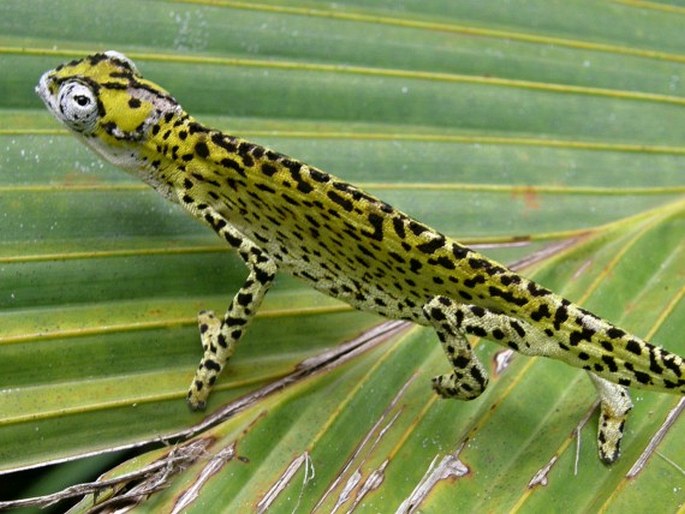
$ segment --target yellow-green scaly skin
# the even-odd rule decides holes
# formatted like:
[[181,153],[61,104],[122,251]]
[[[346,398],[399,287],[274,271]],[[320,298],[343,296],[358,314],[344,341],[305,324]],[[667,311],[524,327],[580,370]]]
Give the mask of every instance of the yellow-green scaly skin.
[[118,52],[105,52],[63,65],[42,75],[37,91],[53,114],[91,148],[111,162],[141,177],[167,198],[178,203],[207,224],[240,253],[250,274],[223,318],[206,311],[198,315],[204,355],[188,394],[191,408],[204,408],[210,389],[259,306],[277,271],[284,271],[305,280],[315,288],[361,309],[434,327],[454,371],[434,379],[433,386],[441,396],[468,399],[476,398],[487,385],[487,372],[472,352],[465,334],[483,336],[525,354],[552,357],[588,371],[601,397],[599,454],[606,463],[618,458],[625,417],[632,406],[624,385],[681,394],[685,393],[685,365],[682,358],[628,333],[415,220],[374,197],[322,171],[257,145],[203,126],[188,115],[166,91],[141,77],[134,64]]

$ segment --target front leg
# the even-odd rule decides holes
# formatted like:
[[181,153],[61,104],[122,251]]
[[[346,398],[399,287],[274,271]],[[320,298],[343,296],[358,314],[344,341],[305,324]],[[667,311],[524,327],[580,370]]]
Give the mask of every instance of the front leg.
[[198,316],[198,321],[204,354],[189,389],[187,399],[190,409],[201,410],[205,408],[207,399],[212,387],[228,360],[233,355],[236,346],[259,307],[275,276],[277,269],[275,262],[260,248],[231,226],[222,223],[214,224],[210,222],[218,233],[237,249],[249,270],[248,278],[233,299],[223,318],[219,320],[212,311],[203,311]]

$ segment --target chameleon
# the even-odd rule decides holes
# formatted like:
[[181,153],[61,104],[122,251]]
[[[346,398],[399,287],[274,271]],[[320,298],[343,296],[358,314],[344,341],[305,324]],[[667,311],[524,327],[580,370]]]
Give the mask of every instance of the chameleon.
[[222,317],[209,310],[197,314],[203,355],[188,391],[187,401],[192,410],[204,410],[210,391],[259,308],[278,271],[300,278],[311,286],[358,309],[430,327],[435,331],[452,370],[432,379],[432,387],[441,397],[471,400],[481,395],[488,383],[488,373],[473,351],[467,335],[488,339],[525,355],[549,357],[587,371],[598,393],[600,409],[597,437],[599,459],[610,465],[618,459],[626,418],[632,407],[628,386],[685,395],[685,363],[683,358],[627,332],[553,292],[418,221],[363,190],[317,168],[270,149],[204,125],[188,114],[168,91],[143,77],[132,60],[117,51],[107,51],[63,64],[43,74],[35,90],[54,117],[101,157],[141,179],[170,201],[175,202],[216,232],[244,261],[249,274]]

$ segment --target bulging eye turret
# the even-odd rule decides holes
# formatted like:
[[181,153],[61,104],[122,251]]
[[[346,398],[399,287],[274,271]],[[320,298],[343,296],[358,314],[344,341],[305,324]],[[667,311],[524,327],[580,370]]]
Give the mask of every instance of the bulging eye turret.
[[64,123],[77,132],[87,133],[92,132],[97,121],[98,113],[98,109],[97,100],[94,93],[90,87],[80,82],[70,81],[61,85],[58,97],[58,107]]

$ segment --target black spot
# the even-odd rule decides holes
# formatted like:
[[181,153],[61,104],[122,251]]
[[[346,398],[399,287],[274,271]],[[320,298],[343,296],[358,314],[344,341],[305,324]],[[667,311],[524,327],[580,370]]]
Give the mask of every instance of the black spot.
[[618,367],[615,362],[614,358],[608,355],[602,355],[602,360],[607,366],[611,372],[616,372],[618,371]]
[[453,365],[457,368],[459,369],[463,369],[467,367],[470,363],[471,362],[469,358],[465,356],[458,356],[452,360]]
[[204,368],[215,371],[220,371],[221,369],[220,365],[218,363],[211,359],[207,359],[203,361]]
[[467,327],[467,332],[478,337],[487,337],[487,331],[482,328],[477,326],[473,326],[471,327]]
[[482,307],[476,306],[472,306],[470,310],[474,315],[478,317],[481,317],[485,316],[486,312]]
[[256,184],[257,189],[261,190],[262,191],[267,192],[272,194],[276,192],[273,188],[265,184],[257,183],[259,184]]
[[525,337],[526,333],[522,326],[516,321],[512,321],[511,320],[510,325],[517,333],[521,338]]
[[649,374],[643,372],[637,371],[632,371],[635,376],[638,382],[645,384],[647,384],[651,383],[651,379],[649,375]]
[[416,248],[423,253],[429,254],[433,254],[436,250],[444,246],[445,241],[444,237],[439,237],[418,245]]
[[418,236],[423,233],[430,230],[427,227],[413,220],[412,219],[409,223],[409,229],[414,235]]
[[255,275],[256,279],[259,283],[264,284],[271,282],[272,279],[273,281],[273,274],[269,273],[266,272],[260,269],[256,269]]
[[181,140],[185,140],[186,139],[188,134],[185,130],[181,130],[178,135]]
[[455,265],[448,257],[444,256],[441,256],[436,259],[437,264],[438,264],[444,268],[451,270],[455,269]]
[[527,286],[527,288],[529,292],[532,296],[545,296],[551,294],[551,293],[548,289],[539,286],[533,282],[529,282]]
[[403,257],[395,252],[391,252],[393,251],[389,252],[388,251],[388,255],[395,260],[400,263],[405,263],[406,261]]
[[626,344],[626,350],[638,356],[642,354],[642,348],[640,344],[635,340],[634,339],[630,339]]
[[[502,298],[508,302],[518,306],[522,306],[528,303],[527,299],[522,297],[518,297],[514,296],[511,292],[503,290],[493,286],[490,286],[488,290],[489,294],[494,297],[498,296]],[[471,264],[472,259],[469,261]]]
[[243,168],[238,162],[233,159],[229,158],[223,158],[220,162],[220,164],[224,167],[228,169],[232,169],[238,172],[243,176],[245,176],[245,173]]
[[503,285],[508,286],[512,284],[510,283],[513,283],[515,278],[518,278],[514,275],[504,275],[500,277],[500,281]]
[[465,291],[459,291],[459,293],[458,294],[464,299],[469,301],[473,299],[472,295]]
[[237,146],[234,138],[226,136],[219,132],[214,132],[211,137],[212,142],[228,151],[230,153],[236,153],[237,149]]
[[374,258],[375,257],[373,253],[364,246],[360,244],[356,246],[358,247],[358,249],[365,255],[369,257]]
[[182,157],[181,155],[182,160],[187,162],[193,160],[194,156],[194,154],[190,153],[186,154],[185,153]]
[[382,212],[384,212],[387,214],[393,213],[394,212],[394,208],[390,205],[384,202],[378,200],[377,204]]
[[475,275],[472,277],[464,280],[463,282],[464,286],[471,288],[474,288],[477,284],[481,283],[481,284],[486,282],[486,280],[484,276],[480,275]]
[[247,320],[243,318],[229,317],[225,318],[225,322],[228,326],[232,327],[237,326],[242,326],[246,324]]
[[561,324],[568,319],[568,309],[563,305],[556,310],[553,322],[554,327],[557,331],[560,330]]
[[547,318],[551,317],[551,314],[547,305],[548,304],[542,304],[538,309],[530,314],[531,318],[535,321],[539,321],[543,318]]
[[668,353],[663,350],[664,354],[662,356],[662,362],[664,366],[670,369],[677,377],[681,377],[682,373],[681,367],[676,360],[677,357],[673,354]]
[[494,329],[491,334],[494,339],[498,340],[502,340],[505,336],[504,332],[502,330],[498,329]]
[[480,371],[480,370],[476,367],[475,366],[471,368],[470,372],[473,378],[481,385],[485,383],[485,380],[482,375]]
[[569,336],[569,342],[571,346],[577,346],[581,341],[585,340],[590,342],[592,337],[595,333],[593,330],[585,328],[581,330],[572,332]]
[[229,245],[235,248],[237,248],[241,245],[242,241],[240,238],[234,236],[228,232],[223,233],[225,240],[229,243]]
[[453,243],[452,248],[452,252],[455,258],[457,259],[461,259],[465,258],[468,254],[469,253],[469,249],[458,244],[457,243]]
[[315,227],[319,228],[320,227],[320,223],[313,217],[309,214],[306,214],[305,217],[309,223]]
[[606,350],[610,352],[612,352],[614,351],[614,347],[612,343],[608,341],[604,340],[599,344]]
[[253,295],[249,293],[238,293],[236,298],[238,303],[242,306],[246,306],[250,304],[253,300]]
[[197,132],[209,132],[209,130],[200,124],[196,122],[190,122],[188,125],[188,129],[190,134],[193,134]]
[[662,374],[664,372],[663,371],[662,367],[658,364],[656,360],[656,356],[654,351],[650,351],[649,353],[650,359],[650,370],[658,375]]
[[313,180],[320,183],[325,183],[329,181],[330,179],[330,175],[319,170],[315,169],[310,169],[309,174],[312,179]]
[[350,212],[353,210],[353,203],[349,200],[341,196],[334,191],[328,191],[327,196],[334,202],[347,211]]
[[373,239],[379,241],[383,241],[383,218],[379,215],[371,212],[368,216],[368,220],[374,229],[373,232],[367,231],[362,231],[362,235],[363,234]]
[[281,164],[288,169],[293,180],[296,182],[298,190],[306,194],[313,191],[313,187],[303,179],[301,172],[303,165],[296,161],[289,159],[282,159]]
[[404,228],[404,224],[402,218],[394,217],[392,219],[393,227],[395,231],[395,232],[400,239],[404,239],[406,237],[406,233]]
[[295,206],[300,206],[300,203],[296,200],[285,193],[281,193],[282,198],[288,203]]
[[418,272],[422,267],[422,266],[421,262],[414,258],[411,258],[409,263],[410,265],[410,270],[415,273],[419,273]]
[[132,109],[138,108],[141,106],[141,102],[139,99],[135,98],[130,98],[128,102],[129,107],[134,108]]
[[579,352],[578,354],[578,358],[581,360],[589,360],[590,358],[589,354],[588,354],[585,352]]
[[202,142],[198,142],[195,146],[195,153],[202,158],[207,158],[209,155],[209,149],[206,143],[201,141]]
[[166,123],[170,123],[174,116],[174,112],[168,112],[164,114],[164,119]]
[[614,327],[613,327],[607,330],[607,336],[613,339],[619,339],[625,336],[626,334],[624,331],[618,328]]
[[269,163],[263,163],[261,167],[261,170],[263,174],[270,177],[274,175],[277,171],[276,167]]
[[490,263],[486,260],[481,258],[470,258],[468,262],[472,269],[479,269],[483,268],[487,269],[490,267]]

